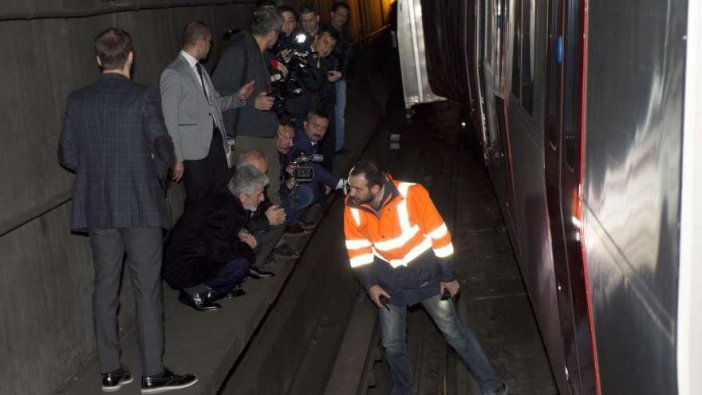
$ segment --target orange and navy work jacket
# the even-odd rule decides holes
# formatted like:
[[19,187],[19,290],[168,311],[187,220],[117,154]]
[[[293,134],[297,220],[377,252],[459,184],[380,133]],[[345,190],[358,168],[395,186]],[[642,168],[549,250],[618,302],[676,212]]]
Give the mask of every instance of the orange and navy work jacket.
[[[404,267],[411,268],[415,260],[430,250],[439,258],[450,258],[454,251],[450,234],[444,221],[431,200],[428,191],[420,184],[397,181],[388,177],[385,186],[385,194],[383,202],[377,211],[368,204],[355,205],[347,198],[344,216],[345,240],[351,267],[355,269],[363,269],[369,265],[373,265],[376,258],[382,260],[395,270]],[[453,273],[442,273],[441,281],[453,281]]]

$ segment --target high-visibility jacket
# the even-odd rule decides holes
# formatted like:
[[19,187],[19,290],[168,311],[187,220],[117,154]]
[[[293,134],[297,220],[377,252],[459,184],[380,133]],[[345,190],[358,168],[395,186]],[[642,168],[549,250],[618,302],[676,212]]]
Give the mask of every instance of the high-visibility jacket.
[[388,177],[384,200],[378,212],[367,204],[355,205],[347,199],[344,217],[344,226],[347,249],[351,267],[358,268],[372,264],[376,257],[388,263],[394,268],[411,265],[414,260],[430,249],[438,258],[449,258],[454,252],[450,234],[445,223],[435,207],[426,189],[419,184],[397,181]]

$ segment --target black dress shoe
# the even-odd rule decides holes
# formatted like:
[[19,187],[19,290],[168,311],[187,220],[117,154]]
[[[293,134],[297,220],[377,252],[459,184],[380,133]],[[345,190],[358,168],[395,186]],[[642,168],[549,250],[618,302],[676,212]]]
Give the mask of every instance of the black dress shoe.
[[198,311],[214,311],[222,308],[220,304],[216,303],[206,294],[201,294],[191,295],[186,292],[181,291],[179,295],[179,300],[180,302],[189,306]]
[[246,291],[239,285],[236,285],[232,290],[227,293],[222,295],[216,291],[212,290],[208,292],[208,297],[210,301],[225,300],[230,300],[234,298],[246,295]]
[[250,267],[248,274],[248,276],[254,279],[263,279],[275,276],[275,273],[268,271],[259,270],[253,267]]
[[273,249],[273,254],[285,258],[297,258],[301,255],[286,243],[285,243]]
[[310,230],[303,228],[303,226],[299,223],[295,223],[297,224],[291,224],[286,227],[285,233],[292,235],[300,235],[310,233]]
[[156,375],[150,376],[142,376],[141,393],[144,394],[153,394],[190,387],[198,381],[194,375],[190,374],[184,374],[182,375],[174,373],[165,368],[164,371]]
[[316,228],[317,224],[313,222],[309,221],[300,221],[299,223],[300,225],[303,229],[311,231],[312,229]]
[[120,369],[110,372],[102,374],[102,388],[103,392],[113,392],[118,390],[124,385],[131,383],[133,379],[130,372],[125,368],[120,368]]

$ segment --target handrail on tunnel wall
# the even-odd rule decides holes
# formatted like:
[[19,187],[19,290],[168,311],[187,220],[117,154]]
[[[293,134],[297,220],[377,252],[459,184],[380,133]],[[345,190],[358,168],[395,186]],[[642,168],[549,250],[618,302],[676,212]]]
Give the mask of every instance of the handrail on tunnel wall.
[[[35,9],[30,11],[4,12],[0,12],[0,21],[41,19],[64,18],[74,18],[94,16],[119,12],[136,11],[140,11],[154,9],[161,9],[177,7],[222,5],[231,4],[255,4],[257,0],[203,0],[199,1],[185,0],[98,0],[103,6],[79,7],[74,7],[74,9],[67,9],[59,7],[55,9]],[[7,5],[2,8],[9,8]]]

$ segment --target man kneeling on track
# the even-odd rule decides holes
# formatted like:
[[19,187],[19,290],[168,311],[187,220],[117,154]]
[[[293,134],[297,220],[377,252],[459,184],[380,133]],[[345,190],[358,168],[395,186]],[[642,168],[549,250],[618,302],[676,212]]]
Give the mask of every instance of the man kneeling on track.
[[254,249],[258,243],[245,227],[250,215],[264,199],[264,190],[268,182],[267,176],[252,166],[242,166],[237,169],[235,174],[228,184],[228,190],[214,190],[195,204],[188,206],[170,233],[164,249],[163,277],[171,287],[181,290],[179,300],[183,303],[199,311],[208,311],[220,309],[221,305],[215,302],[220,299],[228,299],[246,294],[239,286],[249,272],[250,265],[255,261]]
[[394,382],[393,395],[411,394],[413,377],[406,350],[406,307],[421,303],[443,335],[475,378],[483,395],[507,395],[507,386],[498,377],[474,335],[461,321],[456,312],[451,298],[457,294],[459,286],[453,271],[451,235],[423,185],[393,180],[372,161],[362,160],[352,168],[348,179],[350,191],[345,203],[344,224],[346,244],[350,262],[372,300],[378,307],[386,358]]

